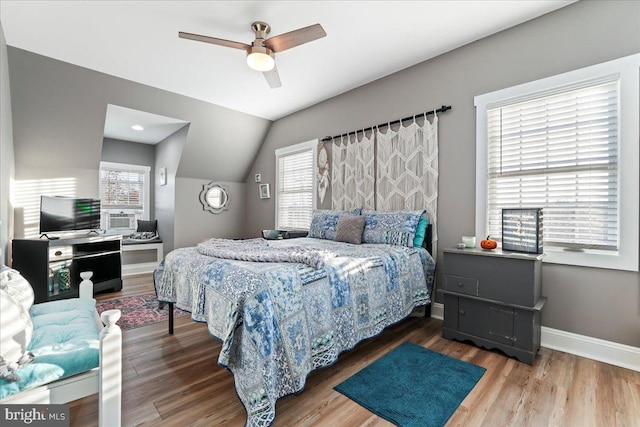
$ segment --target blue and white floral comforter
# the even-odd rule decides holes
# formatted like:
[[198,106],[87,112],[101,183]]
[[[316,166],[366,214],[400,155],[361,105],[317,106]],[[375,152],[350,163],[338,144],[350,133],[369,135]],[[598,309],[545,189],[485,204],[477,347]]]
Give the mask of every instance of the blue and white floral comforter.
[[[275,418],[276,399],[303,390],[308,373],[316,369],[332,365],[340,353],[351,348],[364,339],[377,335],[386,327],[408,316],[414,307],[430,303],[435,263],[425,249],[381,244],[356,245],[312,238],[295,239],[295,245],[328,253],[323,269],[315,269],[305,264],[258,262],[221,259],[202,254],[195,248],[178,249],[168,254],[155,273],[156,292],[160,301],[173,302],[181,309],[191,311],[193,320],[207,322],[209,332],[223,342],[218,363],[233,372],[237,393],[247,412],[247,426],[269,426]],[[271,246],[292,246],[292,240],[284,241],[268,241]]]

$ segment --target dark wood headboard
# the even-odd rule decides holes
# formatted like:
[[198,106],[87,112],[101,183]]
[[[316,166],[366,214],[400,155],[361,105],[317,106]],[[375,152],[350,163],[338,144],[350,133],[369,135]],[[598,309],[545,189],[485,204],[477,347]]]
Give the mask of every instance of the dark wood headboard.
[[435,258],[434,254],[432,252],[432,225],[430,222],[427,226],[425,233],[425,238],[422,247],[423,247]]

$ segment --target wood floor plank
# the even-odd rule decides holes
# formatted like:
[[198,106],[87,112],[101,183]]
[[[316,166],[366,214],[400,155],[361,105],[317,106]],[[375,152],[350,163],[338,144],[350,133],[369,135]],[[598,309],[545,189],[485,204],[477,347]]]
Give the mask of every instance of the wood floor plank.
[[578,425],[592,426],[596,426],[596,410],[597,410],[595,398],[596,392],[596,383],[595,378],[597,374],[597,369],[603,367],[598,367],[598,362],[584,358],[578,358],[575,364],[573,374],[573,381],[568,391],[569,404],[567,410],[567,420],[570,420]]
[[[486,372],[462,403],[461,406],[466,409],[462,411],[456,411],[451,418],[449,424],[461,426],[468,425],[482,425],[489,414],[491,407],[487,402],[495,402],[498,398],[504,385],[508,379],[513,369],[519,362],[506,358],[503,354],[493,351],[480,350],[474,357],[469,359],[468,362],[485,368]],[[471,344],[463,343],[464,347],[476,349]]]
[[[350,426],[387,427],[393,425],[365,409],[333,389],[338,384],[404,342],[411,342],[485,368],[486,372],[447,423],[447,427],[460,426],[532,426],[603,426],[640,427],[640,373],[542,347],[532,366],[524,364],[497,351],[487,351],[469,343],[446,340],[441,337],[441,320],[413,317],[388,328],[376,337],[365,341],[341,355],[335,365],[310,374],[303,393],[279,399],[274,427],[307,426]],[[123,426],[149,426],[206,427],[217,426],[242,427],[246,419],[245,411],[235,392],[232,374],[216,364],[221,343],[209,334],[205,324],[193,322],[189,317],[176,318],[174,336],[168,335],[166,322],[123,331]],[[93,395],[70,403],[70,426],[75,427],[97,427],[97,396]],[[152,276],[147,274],[125,278],[122,292],[96,295],[99,300],[153,292]]]

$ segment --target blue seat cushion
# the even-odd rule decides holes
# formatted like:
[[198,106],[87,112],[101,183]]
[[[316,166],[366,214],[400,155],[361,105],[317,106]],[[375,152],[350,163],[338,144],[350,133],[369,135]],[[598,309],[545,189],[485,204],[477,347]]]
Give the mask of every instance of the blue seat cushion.
[[99,327],[96,323],[95,300],[74,298],[33,305],[30,314],[34,329],[32,340],[28,349],[35,357],[32,363],[20,367],[17,372],[21,379],[15,382],[7,383],[4,379],[0,379],[0,399],[23,391],[38,386],[96,368],[99,364]]

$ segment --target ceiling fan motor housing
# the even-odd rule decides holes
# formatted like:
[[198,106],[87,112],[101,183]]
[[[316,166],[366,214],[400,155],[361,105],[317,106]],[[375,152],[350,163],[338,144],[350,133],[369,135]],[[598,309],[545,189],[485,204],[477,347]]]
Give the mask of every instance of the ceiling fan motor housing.
[[270,25],[264,22],[260,21],[257,21],[252,23],[251,28],[254,32],[256,36],[256,39],[260,39],[264,40],[269,33],[270,33],[271,29]]
[[251,47],[247,48],[247,63],[251,69],[263,72],[269,71],[273,69],[275,65],[275,59],[274,52],[270,49],[264,46],[264,41],[267,35],[270,31],[270,26],[264,22],[259,21],[252,23],[251,28],[256,33],[256,38],[252,43]]

